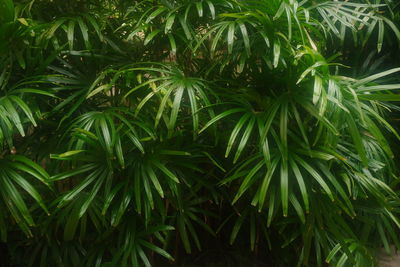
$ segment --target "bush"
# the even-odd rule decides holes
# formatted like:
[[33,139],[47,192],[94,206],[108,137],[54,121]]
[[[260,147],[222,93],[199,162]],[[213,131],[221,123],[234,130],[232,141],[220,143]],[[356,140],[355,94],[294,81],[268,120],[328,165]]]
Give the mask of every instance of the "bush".
[[266,0],[252,1],[230,0],[156,0],[24,1],[0,0],[0,236],[4,244],[1,252],[10,266],[120,266],[213,265],[323,266],[376,266],[375,251],[383,246],[389,253],[391,244],[399,247],[400,207],[397,162],[398,136],[395,123],[399,99],[399,5],[389,0],[327,1]]

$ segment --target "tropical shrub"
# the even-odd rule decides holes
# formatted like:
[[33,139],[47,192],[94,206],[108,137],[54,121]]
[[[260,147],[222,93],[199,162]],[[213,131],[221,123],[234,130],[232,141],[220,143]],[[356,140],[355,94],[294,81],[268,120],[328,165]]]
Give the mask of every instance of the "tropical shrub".
[[3,243],[1,251],[6,266],[158,266],[195,264],[209,266],[213,264],[291,266],[376,266],[376,250],[383,248],[389,253],[392,245],[399,247],[400,207],[397,160],[398,138],[396,119],[399,108],[399,3],[388,0],[329,1],[325,0],[264,0],[252,1],[230,0],[144,0],[140,1],[106,0],[75,1],[71,0],[0,0],[0,236]]

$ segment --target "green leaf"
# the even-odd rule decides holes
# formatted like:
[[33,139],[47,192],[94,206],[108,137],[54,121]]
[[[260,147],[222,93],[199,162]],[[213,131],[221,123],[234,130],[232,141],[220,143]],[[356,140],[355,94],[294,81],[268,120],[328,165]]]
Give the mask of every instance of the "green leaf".
[[281,179],[280,178],[281,190],[281,196],[282,202],[283,216],[286,217],[287,217],[288,213],[288,196],[289,190],[288,171],[288,164],[286,160],[282,160],[281,167],[280,175]]
[[177,49],[176,44],[175,38],[174,38],[172,34],[168,34],[168,38],[170,43],[172,53],[176,54]]
[[288,109],[288,104],[286,101],[281,105],[280,124],[280,140],[282,147],[282,157],[284,161],[287,161],[288,157]]
[[252,117],[249,122],[244,132],[241,140],[238,146],[234,159],[234,163],[236,163],[240,156],[253,130],[253,129],[256,119],[255,117]]
[[212,19],[215,19],[215,8],[212,2],[210,1],[206,1],[209,7],[211,15],[212,15]]
[[[321,123],[329,129],[333,134],[338,135],[340,135],[339,134],[336,128],[326,117],[322,117],[316,109],[310,104],[302,102],[298,102],[298,103],[314,117],[317,118],[319,123]],[[297,98],[296,101],[298,101]]]
[[184,18],[180,16],[179,19],[181,25],[184,31],[185,35],[188,40],[192,40],[192,36],[188,26],[187,22]]
[[328,26],[331,30],[332,30],[335,35],[339,35],[339,32],[337,28],[335,27],[334,23],[328,16],[325,12],[325,10],[321,8],[317,8],[317,9],[322,17],[323,17],[325,23],[326,22]]
[[[101,136],[101,140],[105,143],[102,145],[104,145],[106,149],[109,154],[112,154],[112,146],[113,148],[112,141],[112,133],[110,133],[110,129],[108,127],[105,117],[101,116],[97,121],[96,119],[96,131],[99,136]],[[101,129],[101,134],[100,132]]]
[[36,128],[37,125],[36,122],[30,109],[28,105],[20,98],[16,96],[12,95],[10,95],[9,98],[18,105],[25,114]]
[[289,198],[291,203],[299,217],[302,223],[305,224],[306,221],[304,213],[302,208],[295,195],[294,194],[290,194]]
[[106,171],[103,171],[97,178],[97,180],[94,185],[88,196],[85,201],[81,206],[79,212],[79,218],[81,218],[87,211],[87,210],[97,195],[97,194],[105,180],[107,176],[107,175]]
[[382,48],[383,43],[384,31],[384,24],[382,20],[378,20],[378,31],[379,29],[378,33],[377,48],[378,53],[380,53]]
[[115,186],[112,191],[108,193],[105,199],[103,208],[101,212],[102,215],[105,215],[112,201],[117,194],[122,188],[124,185],[123,183],[119,183],[119,184]]
[[79,215],[78,217],[79,211],[79,206],[77,205],[73,207],[72,211],[69,215],[64,229],[64,240],[68,241],[73,240],[76,230],[78,226],[79,220]]
[[175,88],[171,86],[167,91],[163,97],[158,110],[155,121],[155,126],[156,128],[159,124],[161,118],[164,112],[164,110],[166,106],[168,99],[169,101],[169,96],[171,95]]
[[[386,84],[388,85],[384,85],[366,86],[360,86],[357,90],[357,92],[375,92],[380,91],[391,90],[400,89],[400,84]],[[369,97],[367,96],[373,97],[377,95],[375,94],[371,95],[360,95],[363,96]]]
[[297,180],[300,190],[304,203],[307,214],[309,211],[309,200],[308,196],[307,187],[305,183],[304,179],[298,166],[294,160],[290,159],[289,162],[291,168]]
[[274,42],[273,51],[273,56],[274,54],[273,63],[274,68],[278,68],[277,67],[279,63],[281,48],[279,40],[278,39]]
[[349,198],[343,188],[337,180],[336,178],[331,172],[324,164],[320,163],[318,165],[319,167],[325,175],[330,181],[332,183],[339,194],[345,202],[350,210],[351,210],[350,216],[356,216],[355,212],[354,212],[352,204]]
[[69,48],[72,52],[73,49],[74,39],[74,33],[75,21],[71,20],[68,22],[67,35],[67,36]]
[[36,94],[49,96],[54,97],[56,96],[53,93],[42,90],[35,89],[31,88],[23,88],[21,89],[16,89],[12,90],[13,95],[14,94],[25,93],[32,93]]
[[275,192],[274,188],[272,188],[270,194],[270,199],[269,203],[268,212],[267,227],[271,227],[270,226],[273,218],[275,206]]
[[242,183],[239,188],[232,202],[233,205],[243,194],[249,187],[249,186],[255,182],[255,178],[254,177],[259,170],[263,167],[264,163],[265,162],[261,161],[255,165],[248,173],[246,177],[244,178]]
[[81,30],[82,36],[83,37],[86,49],[91,49],[91,45],[89,41],[89,37],[87,25],[83,22],[82,18],[79,17],[77,18],[78,24]]
[[66,202],[70,201],[75,198],[79,194],[87,187],[95,181],[96,181],[103,171],[102,169],[97,169],[85,178],[81,183],[68,193],[62,197],[58,204],[58,207],[62,207],[64,204]]
[[232,245],[236,239],[237,236],[244,221],[247,216],[246,215],[248,214],[242,214],[236,221],[234,225],[230,236],[230,241],[228,242]]
[[299,84],[307,75],[308,74],[313,71],[315,71],[315,69],[326,64],[325,62],[319,61],[313,64],[313,65],[309,67],[301,74],[299,79],[297,80],[296,84]]
[[242,22],[238,22],[238,24],[240,28],[242,35],[245,48],[247,55],[251,55],[250,42],[246,26]]
[[347,121],[351,137],[352,137],[355,147],[361,159],[361,160],[365,167],[369,166],[368,165],[368,160],[362,139],[360,134],[359,129],[356,124],[352,116],[350,115],[347,116]]
[[142,171],[143,177],[144,178],[142,182],[144,189],[145,194],[147,198],[146,201],[150,206],[153,211],[154,207],[154,203],[153,196],[151,191],[149,182],[146,173]]
[[232,131],[231,135],[230,136],[225,154],[225,157],[228,157],[231,150],[238,135],[240,131],[243,127],[244,125],[250,117],[250,115],[249,113],[245,113],[239,120]]
[[164,192],[160,184],[158,179],[153,170],[151,167],[147,167],[146,169],[149,177],[155,188],[161,197],[164,198]]
[[48,180],[50,179],[49,175],[41,166],[29,159],[24,156],[18,155],[14,155],[9,158],[12,159],[14,161],[22,163],[27,166],[29,167],[40,175],[41,178],[40,179],[36,176],[39,180],[44,181]]
[[393,73],[399,72],[400,70],[400,68],[395,68],[382,72],[372,75],[357,81],[354,85],[357,86],[365,84],[378,79],[384,77]]
[[96,164],[90,163],[92,164],[87,164],[71,170],[69,170],[65,172],[59,173],[55,175],[50,177],[51,182],[52,181],[56,181],[65,179],[83,173],[90,171],[98,167]]
[[9,170],[10,175],[11,173],[10,178],[11,178],[34,199],[47,214],[50,215],[43,200],[41,196],[33,186],[24,178],[17,173],[11,170]]
[[125,167],[125,162],[124,155],[122,147],[121,140],[119,136],[117,136],[115,144],[115,150],[117,158],[120,164],[122,169],[126,168]]
[[181,239],[186,252],[189,253],[191,253],[191,248],[188,236],[185,225],[184,218],[181,216],[179,216],[177,220],[178,224],[178,228]]
[[317,75],[316,74],[314,82],[313,99],[313,104],[316,104],[319,100],[321,95],[322,89],[322,79]]
[[198,12],[199,17],[202,17],[203,15],[203,7],[201,2],[197,2],[195,3],[196,7],[196,8]]
[[271,180],[276,168],[279,161],[279,158],[275,158],[273,161],[264,178],[260,188],[260,192],[258,197],[259,209],[260,213],[264,204],[267,193]]
[[[29,226],[33,226],[34,224],[33,220],[27,207],[21,195],[15,187],[11,182],[4,171],[0,172],[2,175],[1,174],[2,179],[0,179],[0,183],[2,188],[3,191],[4,189],[5,195],[3,192],[3,198],[6,197],[5,202],[10,204],[10,200],[15,206],[18,211],[29,225]],[[16,218],[17,220],[15,221],[19,222],[18,218]]]
[[293,159],[297,161],[314,179],[318,182],[323,189],[328,195],[332,201],[334,201],[334,197],[332,192],[329,186],[328,185],[316,170],[313,168],[305,161],[296,155],[293,154]]
[[383,229],[382,224],[378,223],[376,224],[377,226],[378,232],[380,236],[382,242],[384,246],[386,253],[389,254],[391,253],[391,250],[389,245],[389,241],[387,239],[386,234],[385,234]]
[[389,25],[389,26],[395,34],[398,41],[399,43],[400,41],[400,32],[398,28],[394,23],[393,21],[384,16],[381,17],[384,22],[385,20],[385,23]]
[[103,42],[104,40],[104,38],[102,34],[99,26],[95,19],[91,16],[87,14],[85,14],[85,16],[95,30],[98,36],[100,41]]
[[160,149],[159,154],[163,155],[167,155],[184,156],[190,156],[191,154],[191,153],[183,151],[173,150],[161,150]]
[[186,88],[189,97],[190,105],[192,115],[193,127],[193,135],[195,139],[196,134],[197,136],[199,125],[198,106],[194,89],[191,87],[187,87],[187,90]]
[[176,15],[174,14],[173,14],[169,16],[168,17],[165,24],[165,31],[164,29],[165,34],[169,33],[170,32],[175,20]]
[[111,87],[113,85],[109,84],[104,84],[100,86],[99,86],[93,90],[91,90],[89,94],[86,97],[86,99],[92,98],[94,96],[103,91],[108,91]]
[[[212,42],[210,51],[212,56],[215,54],[216,47],[219,41],[222,34],[225,30],[230,24],[230,23],[221,23],[214,27],[214,31],[215,30],[219,29],[218,30],[213,39],[213,42]],[[212,33],[210,30],[210,34]],[[206,34],[205,38],[207,36]]]
[[153,164],[166,175],[175,182],[178,183],[180,183],[179,179],[169,170],[165,167],[166,166],[162,164],[158,161],[154,161]]
[[140,141],[134,134],[130,133],[126,133],[126,134],[128,137],[140,152],[144,154],[145,153],[144,148]]
[[234,40],[235,28],[235,23],[230,23],[229,25],[227,37],[228,49],[228,53],[231,54],[232,52]]
[[61,154],[52,154],[51,153],[50,158],[56,159],[59,159],[68,158],[75,155],[86,151],[87,150],[71,150],[73,151],[68,151]]
[[155,18],[163,12],[167,10],[167,8],[165,7],[159,7],[148,16],[145,22],[146,24],[153,20]]
[[270,108],[268,110],[266,115],[267,119],[265,124],[262,130],[262,133],[260,138],[262,143],[263,141],[266,140],[269,132],[269,130],[275,118],[275,116],[277,112],[281,106],[281,101],[277,100],[278,101],[274,101]]
[[25,69],[26,68],[26,64],[24,56],[22,52],[22,51],[21,51],[18,50],[14,52],[18,63],[22,69]]
[[340,250],[341,248],[341,246],[339,242],[330,252],[327,257],[325,261],[328,263],[332,262],[331,261]]
[[151,33],[147,35],[144,41],[144,44],[145,46],[150,43],[150,42],[157,34],[161,32],[162,31],[158,29],[151,32]]
[[279,7],[273,18],[273,20],[275,20],[279,19],[285,10],[286,4],[285,2],[282,2]]
[[170,260],[173,260],[173,257],[168,253],[164,250],[144,240],[140,240],[140,243],[144,246],[150,249],[160,255]]
[[5,23],[14,21],[15,15],[13,0],[0,0],[0,25],[4,23],[5,25]]
[[180,108],[182,97],[184,92],[184,88],[183,87],[179,87],[175,92],[175,96],[174,101],[172,105],[172,108],[170,118],[168,125],[168,129],[170,133],[172,132],[177,120],[177,116]]
[[16,110],[8,97],[3,97],[5,98],[0,99],[0,103],[2,103],[7,112],[7,114],[14,124],[22,136],[25,136],[25,132],[22,125],[20,117],[18,114],[17,110]]
[[232,114],[245,111],[243,108],[233,108],[235,109],[230,109],[218,115],[213,118],[208,122],[205,125],[199,132],[200,133],[202,132],[210,126],[221,119]]

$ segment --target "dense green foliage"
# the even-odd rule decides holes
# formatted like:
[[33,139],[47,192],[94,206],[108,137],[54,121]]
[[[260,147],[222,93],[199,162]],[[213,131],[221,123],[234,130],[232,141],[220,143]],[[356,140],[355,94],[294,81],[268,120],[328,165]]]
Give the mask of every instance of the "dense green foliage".
[[321,266],[328,263],[334,266],[375,266],[377,249],[399,246],[400,202],[398,184],[396,115],[399,109],[399,24],[400,14],[397,2],[374,0],[335,1],[321,0],[141,0],[0,0],[0,232],[3,262],[16,266],[156,266],[214,263],[221,266],[234,262],[237,267],[241,259],[250,266],[257,261],[274,266]]

